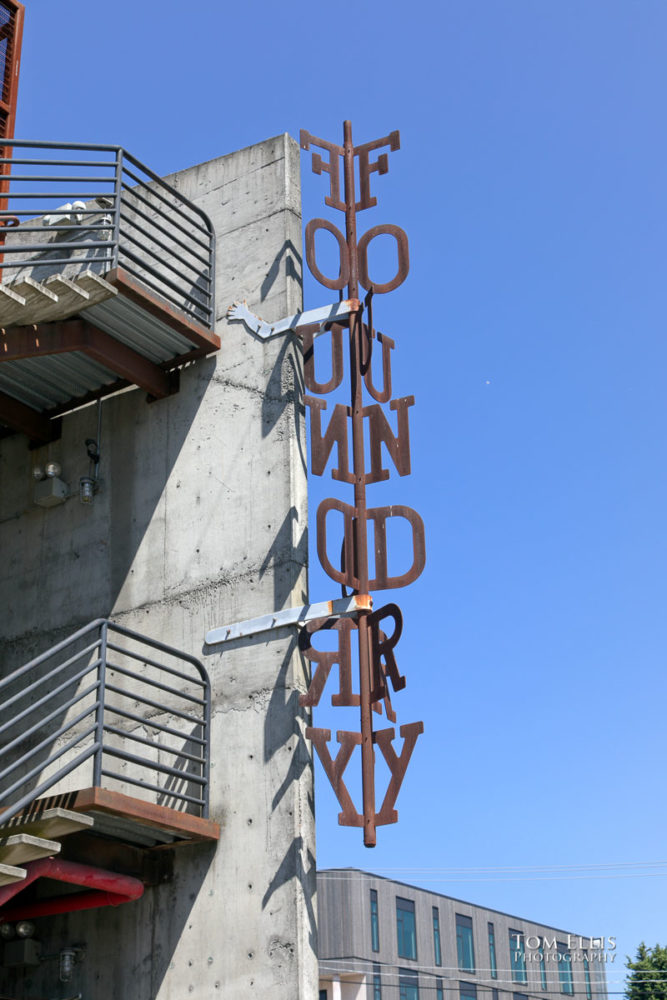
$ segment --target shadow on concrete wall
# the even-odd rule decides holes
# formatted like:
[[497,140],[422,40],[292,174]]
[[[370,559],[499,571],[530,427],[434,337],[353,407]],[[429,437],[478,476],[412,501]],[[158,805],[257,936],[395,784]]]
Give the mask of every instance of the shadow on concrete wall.
[[274,259],[268,272],[261,285],[261,302],[266,299],[280,273],[281,261],[285,261],[285,274],[288,279],[292,279],[300,283],[302,272],[302,256],[291,240],[287,240]]
[[294,588],[302,572],[307,565],[308,555],[308,532],[307,525],[299,525],[299,511],[293,505],[288,512],[278,530],[271,545],[266,554],[259,571],[260,577],[271,571],[273,575],[274,591],[272,607],[266,609],[267,613],[290,606],[289,602],[296,600],[304,604],[308,601],[305,586],[299,596],[295,599]]
[[[278,809],[285,795],[309,773],[310,777],[307,804],[314,823],[314,801],[312,795],[312,755],[305,739],[305,727],[309,721],[308,710],[298,705],[299,691],[287,682],[289,677],[294,675],[294,658],[299,656],[297,636],[293,635],[286,650],[271,696],[264,724],[264,761],[267,765],[289,740],[293,742],[289,766],[281,784],[274,794],[271,805],[272,812]],[[304,837],[298,836],[293,839],[272,879],[262,900],[262,907],[266,908],[274,893],[294,878],[301,891],[308,916],[310,946],[317,954],[317,921],[314,905],[316,889],[316,860],[309,847],[305,852],[307,860],[304,864]]]
[[[133,435],[132,412],[115,412],[114,438],[118,443],[112,453],[107,473],[113,485],[110,523],[114,548],[110,555],[110,597],[108,613],[112,613],[123,587],[131,572],[140,546],[154,518],[155,512],[170,479],[180,453],[187,440],[208,385],[215,373],[215,359],[207,358],[198,362],[196,368],[197,381],[189,383],[184,373],[181,378],[181,391],[174,397],[148,404],[142,401],[142,405],[173,407],[173,412],[161,414],[156,410],[155,417],[164,416],[164,424],[157,427],[155,439],[146,431],[139,437]],[[169,530],[178,531],[180,526],[173,524]],[[123,429],[125,429],[125,446],[123,446]],[[132,488],[135,483],[139,487],[136,491]]]

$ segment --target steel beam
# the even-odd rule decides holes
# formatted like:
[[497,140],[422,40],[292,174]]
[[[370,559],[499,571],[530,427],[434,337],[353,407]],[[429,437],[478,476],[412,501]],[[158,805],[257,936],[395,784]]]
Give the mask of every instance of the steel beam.
[[22,359],[79,351],[108,368],[119,376],[140,387],[156,398],[163,398],[171,393],[171,380],[166,372],[145,357],[91,324],[83,320],[66,320],[58,322],[10,328],[0,333],[0,361],[14,361]]
[[191,341],[198,348],[202,348],[207,355],[220,348],[220,338],[212,331],[190,319],[178,308],[159,296],[150,293],[140,281],[136,280],[121,268],[115,268],[104,275],[105,280],[118,289],[119,293],[131,300]]
[[52,420],[10,396],[0,392],[0,422],[7,424],[15,431],[26,434],[33,442],[46,443],[54,439],[58,432],[58,428]]

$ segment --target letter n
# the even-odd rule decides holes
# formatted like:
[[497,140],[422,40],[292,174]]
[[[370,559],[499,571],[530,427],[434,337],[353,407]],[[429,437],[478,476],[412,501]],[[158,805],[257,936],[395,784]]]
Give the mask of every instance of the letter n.
[[311,462],[312,472],[319,476],[323,475],[328,460],[335,444],[338,451],[338,467],[332,470],[332,478],[343,482],[354,483],[354,478],[349,468],[348,429],[348,420],[349,408],[342,404],[336,404],[326,431],[322,436],[321,411],[326,410],[326,401],[310,396],[303,397],[311,412]]
[[372,404],[364,408],[363,414],[369,418],[370,432],[370,448],[371,470],[366,476],[366,483],[380,482],[389,479],[389,471],[382,468],[381,444],[384,444],[400,476],[410,475],[410,457],[409,434],[408,407],[414,405],[414,396],[409,396],[391,400],[390,408],[398,412],[398,434],[394,434],[379,404]]

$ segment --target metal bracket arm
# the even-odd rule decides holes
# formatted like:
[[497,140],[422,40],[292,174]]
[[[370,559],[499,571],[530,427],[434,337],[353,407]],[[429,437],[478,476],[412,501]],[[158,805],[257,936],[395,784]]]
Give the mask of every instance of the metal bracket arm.
[[348,299],[316,309],[298,313],[279,320],[274,324],[267,323],[248,309],[246,302],[235,302],[227,311],[228,320],[243,322],[251,332],[264,339],[291,331],[295,331],[298,327],[320,323],[320,329],[315,336],[324,332],[327,324],[348,316],[353,312],[359,309],[361,303],[356,299]]
[[303,624],[311,620],[327,617],[348,617],[360,611],[372,611],[372,599],[370,595],[358,594],[345,598],[315,603],[305,606],[291,608],[229,625],[220,626],[209,631],[204,639],[208,645],[220,644],[286,626]]

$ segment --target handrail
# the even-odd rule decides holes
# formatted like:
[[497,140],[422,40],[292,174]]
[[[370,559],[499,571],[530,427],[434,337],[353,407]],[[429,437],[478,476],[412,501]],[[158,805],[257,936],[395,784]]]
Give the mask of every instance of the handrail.
[[[70,265],[75,269],[94,268],[102,275],[119,266],[129,270],[176,307],[211,329],[214,325],[215,235],[209,215],[121,146],[11,139],[16,158],[0,156],[0,171],[14,167],[16,172],[2,177],[6,190],[0,216],[0,272],[5,281],[28,274],[38,278],[54,266]],[[39,238],[26,241],[25,232],[40,233]],[[63,156],[63,151],[74,151],[79,156]],[[22,150],[43,155],[21,156]]]
[[[196,807],[200,815],[207,819],[209,807],[211,691],[208,675],[198,658],[106,619],[96,619],[0,680],[0,735],[20,725],[20,731],[0,745],[0,783],[8,784],[0,792],[0,825],[5,824],[39,797],[54,789],[61,781],[93,759],[92,785],[100,787],[104,777],[138,786],[162,799]],[[130,773],[110,771],[106,759],[121,760]],[[40,782],[42,776],[67,754],[72,758]],[[163,691],[164,701],[146,697],[145,689]],[[155,708],[168,717],[169,725],[154,720]],[[152,756],[135,752],[139,743],[152,749]],[[174,675],[181,681],[181,689],[173,686]],[[128,727],[133,724],[143,732],[140,736]],[[158,757],[161,752],[169,755],[168,763]],[[18,709],[22,699],[30,700],[25,707]],[[111,641],[110,634],[126,641]],[[111,683],[110,675],[118,677],[118,683]],[[136,711],[127,711],[126,702]],[[152,711],[141,714],[142,707]],[[90,661],[82,666],[84,656]]]

